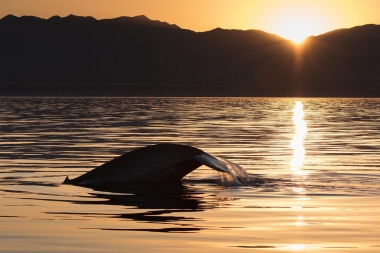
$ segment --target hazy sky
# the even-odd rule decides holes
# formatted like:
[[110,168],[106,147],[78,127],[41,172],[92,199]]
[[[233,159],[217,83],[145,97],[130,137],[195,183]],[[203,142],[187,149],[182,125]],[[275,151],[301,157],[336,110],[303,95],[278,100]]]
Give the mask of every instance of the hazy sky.
[[72,14],[82,16],[92,16],[98,19],[112,18],[122,16],[130,16],[145,15],[150,19],[163,21],[196,31],[207,31],[219,27],[227,29],[257,29],[287,37],[301,37],[323,33],[334,29],[345,28],[372,23],[373,24],[380,24],[380,0],[0,0],[0,17],[12,14],[17,16],[30,15],[46,18],[56,15],[65,16]]

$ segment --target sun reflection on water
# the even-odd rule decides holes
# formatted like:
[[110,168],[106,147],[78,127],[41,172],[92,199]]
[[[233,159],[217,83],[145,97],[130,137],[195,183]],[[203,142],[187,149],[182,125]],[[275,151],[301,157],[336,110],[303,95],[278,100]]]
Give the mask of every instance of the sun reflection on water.
[[306,136],[307,131],[307,127],[306,123],[303,119],[304,115],[303,106],[302,102],[296,101],[295,105],[293,109],[293,115],[292,119],[294,123],[295,127],[295,133],[290,145],[293,150],[293,157],[290,163],[291,167],[290,169],[292,170],[294,174],[303,175],[307,173],[301,169],[303,165],[305,157],[305,150],[303,144],[303,142]]
[[292,244],[294,245],[290,245],[288,248],[291,250],[301,250],[305,248],[305,245],[301,244]]
[[303,226],[307,224],[304,222],[304,217],[302,216],[298,216],[297,219],[294,224],[296,225],[294,226]]
[[[295,132],[293,138],[290,143],[290,146],[293,150],[293,156],[290,162],[290,169],[294,175],[299,175],[303,176],[307,174],[302,168],[304,164],[305,156],[306,152],[303,144],[308,130],[305,120],[303,119],[305,115],[302,102],[298,101],[297,100],[292,111],[293,115],[292,119],[295,127]],[[296,195],[297,204],[290,207],[297,214],[296,218],[294,222],[294,226],[300,228],[306,226],[305,218],[302,214],[304,208],[302,203],[297,201],[301,201],[310,200],[305,195],[306,191],[304,187],[294,187],[291,189]],[[288,250],[295,251],[302,251],[306,248],[304,244],[294,244],[287,246]]]

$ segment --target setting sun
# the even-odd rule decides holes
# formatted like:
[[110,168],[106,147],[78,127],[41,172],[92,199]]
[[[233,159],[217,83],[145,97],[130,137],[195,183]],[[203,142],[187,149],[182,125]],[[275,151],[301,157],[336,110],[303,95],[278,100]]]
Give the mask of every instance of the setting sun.
[[301,17],[292,17],[285,21],[281,24],[281,32],[279,32],[279,35],[296,43],[302,43],[306,38],[307,37],[311,35],[311,33],[314,29],[314,24],[309,20],[307,20]]
[[317,35],[325,31],[328,23],[328,18],[324,15],[324,11],[315,6],[300,4],[298,5],[291,5],[283,6],[275,12],[272,18],[271,25],[271,30],[276,34],[280,36],[290,40],[297,44],[301,43],[308,37],[313,35]]

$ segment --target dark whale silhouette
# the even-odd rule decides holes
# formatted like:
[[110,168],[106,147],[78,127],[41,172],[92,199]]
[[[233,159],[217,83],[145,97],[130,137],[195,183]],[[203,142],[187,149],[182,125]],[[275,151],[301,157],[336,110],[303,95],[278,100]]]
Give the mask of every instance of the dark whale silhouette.
[[236,178],[225,164],[216,158],[199,149],[190,146],[175,144],[158,144],[137,149],[120,156],[78,177],[70,180],[67,176],[64,183],[69,184],[85,186],[96,186],[132,183],[178,182],[186,175],[202,165],[204,165],[221,172],[226,172],[236,179]]

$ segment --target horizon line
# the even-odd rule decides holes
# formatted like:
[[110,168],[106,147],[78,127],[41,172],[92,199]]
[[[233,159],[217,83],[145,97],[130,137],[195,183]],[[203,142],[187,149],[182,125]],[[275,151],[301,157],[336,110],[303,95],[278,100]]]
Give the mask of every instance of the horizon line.
[[[226,28],[218,27],[216,27],[210,30],[198,31],[193,30],[188,28],[183,28],[176,24],[169,23],[165,21],[159,20],[155,20],[151,19],[145,15],[143,14],[135,16],[121,16],[110,18],[103,18],[99,19],[93,16],[84,16],[72,14],[68,14],[67,16],[54,15],[47,18],[31,15],[23,15],[19,16],[12,14],[8,14],[0,18],[0,21],[7,17],[13,17],[17,18],[30,17],[41,19],[46,21],[54,17],[58,17],[63,19],[66,18],[72,17],[87,18],[91,18],[97,21],[107,20],[111,20],[121,18],[145,18],[150,21],[157,22],[165,23],[170,25],[177,26],[179,29],[192,31],[196,33],[210,32],[211,31],[219,29],[234,31],[232,30],[241,31],[261,31],[270,34],[278,36],[286,40],[292,41],[289,39],[275,33],[264,31],[266,30],[256,29],[255,28],[249,29]],[[351,29],[356,27],[360,27],[368,25],[380,25],[380,24],[368,23],[365,24],[357,25],[350,27],[337,28],[337,29],[326,31],[326,32],[314,35],[307,36],[306,39],[308,38],[317,36],[325,34],[331,32],[341,30]]]

